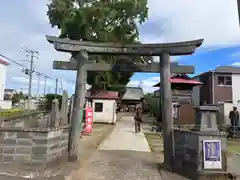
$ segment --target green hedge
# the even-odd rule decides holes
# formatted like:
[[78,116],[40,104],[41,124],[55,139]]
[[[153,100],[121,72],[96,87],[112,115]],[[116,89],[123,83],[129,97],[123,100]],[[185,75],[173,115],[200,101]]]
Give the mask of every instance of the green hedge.
[[144,97],[146,101],[149,106],[150,112],[151,113],[156,117],[162,116],[161,115],[161,100],[159,96],[152,96],[148,95]]
[[25,111],[25,109],[21,109],[15,108],[17,109],[13,109],[2,111],[0,113],[0,117],[11,117],[20,115],[24,113]]

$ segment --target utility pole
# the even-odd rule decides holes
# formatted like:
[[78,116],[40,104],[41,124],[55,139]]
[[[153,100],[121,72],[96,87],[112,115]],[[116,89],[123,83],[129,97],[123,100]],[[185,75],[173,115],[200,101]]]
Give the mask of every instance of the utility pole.
[[143,82],[144,81],[140,81],[138,85],[139,88],[142,88]]
[[38,78],[37,87],[37,100],[39,96],[39,87],[40,79],[40,75],[41,74],[37,73]]
[[61,78],[61,85],[60,83],[61,87],[59,89],[59,93],[62,93],[63,91],[63,82]]
[[55,91],[55,95],[59,94],[58,93],[58,78],[56,78],[56,84]]
[[47,77],[45,75],[44,79],[45,77],[44,82],[44,97],[46,94],[46,79]]
[[27,57],[30,57],[30,67],[28,71],[29,79],[28,95],[28,111],[30,111],[30,105],[31,97],[32,81],[32,77],[34,70],[33,68],[34,58],[38,58],[39,57],[35,55],[35,54],[39,55],[38,51],[32,50],[33,49],[29,49],[26,47],[23,49],[28,53]]

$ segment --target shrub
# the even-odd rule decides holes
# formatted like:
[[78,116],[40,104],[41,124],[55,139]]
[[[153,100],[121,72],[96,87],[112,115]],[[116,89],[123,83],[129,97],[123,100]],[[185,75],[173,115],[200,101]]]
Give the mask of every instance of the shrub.
[[150,112],[156,117],[159,122],[161,118],[161,98],[158,96],[153,96],[147,95],[144,97],[149,107]]

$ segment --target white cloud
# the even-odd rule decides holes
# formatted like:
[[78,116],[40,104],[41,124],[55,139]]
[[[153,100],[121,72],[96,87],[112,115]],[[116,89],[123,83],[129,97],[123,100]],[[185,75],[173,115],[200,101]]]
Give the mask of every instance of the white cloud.
[[[140,27],[140,37],[143,42],[148,43],[192,40],[198,38],[205,38],[203,50],[207,51],[223,46],[226,47],[239,44],[240,34],[238,22],[237,7],[236,0],[161,0],[149,0],[149,17],[145,24]],[[56,35],[60,33],[57,29],[50,26],[46,14],[48,0],[43,0],[32,3],[32,0],[17,1],[12,0],[3,1],[0,8],[1,12],[0,21],[1,21],[0,30],[0,38],[2,43],[0,43],[0,53],[9,57],[22,63],[20,60],[26,60],[25,52],[20,50],[24,46],[38,50],[40,54],[38,59],[34,60],[34,66],[36,70],[54,78],[61,78],[68,83],[63,85],[70,90],[68,91],[73,91],[74,84],[69,82],[75,81],[76,73],[67,71],[57,71],[52,69],[52,62],[55,60],[67,60],[70,54],[57,52],[51,44],[46,41],[45,35]],[[9,87],[15,85],[10,77],[25,77],[21,71],[23,69],[12,63],[8,69],[8,74],[7,83]],[[144,80],[142,85],[146,91],[151,91],[154,83]],[[173,61],[180,57],[172,57]],[[132,81],[131,83],[139,84],[139,82]],[[23,88],[21,84],[18,88]],[[23,63],[27,66],[29,64]]]
[[195,39],[200,38],[204,38],[204,46],[227,46],[235,44],[239,44],[240,40],[240,34],[238,21],[237,6],[237,0],[200,0],[167,0],[169,1],[161,0],[149,0],[149,19],[141,29],[142,34],[141,35],[142,40],[146,42],[158,42],[183,41]]
[[158,89],[159,88],[152,87],[159,82],[160,82],[160,76],[153,76],[155,77],[151,77],[143,80],[132,80],[129,82],[127,86],[132,87],[138,87],[138,86],[142,87],[144,92],[152,92]]
[[235,62],[231,64],[233,65],[231,66],[240,66],[240,62]]

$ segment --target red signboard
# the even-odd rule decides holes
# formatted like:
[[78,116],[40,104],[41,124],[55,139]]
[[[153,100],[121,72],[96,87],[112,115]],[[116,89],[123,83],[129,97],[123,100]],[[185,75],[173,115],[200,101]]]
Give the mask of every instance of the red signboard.
[[90,135],[92,131],[93,117],[93,112],[92,108],[88,108],[90,107],[86,108],[85,113],[86,113],[85,115],[85,119],[86,117],[85,122],[86,122],[85,125],[83,133],[85,134],[89,134]]

